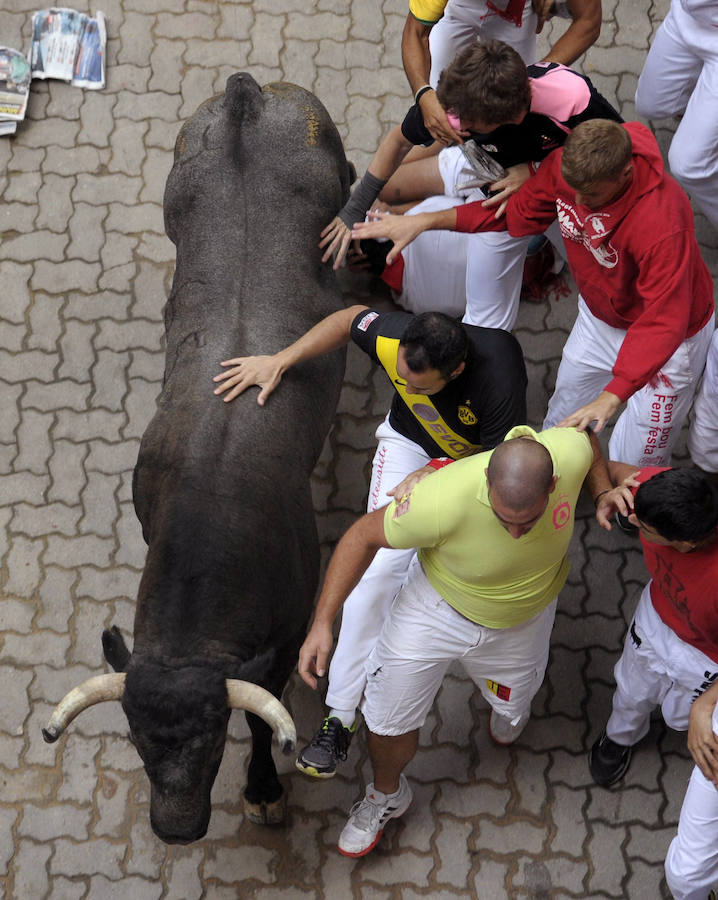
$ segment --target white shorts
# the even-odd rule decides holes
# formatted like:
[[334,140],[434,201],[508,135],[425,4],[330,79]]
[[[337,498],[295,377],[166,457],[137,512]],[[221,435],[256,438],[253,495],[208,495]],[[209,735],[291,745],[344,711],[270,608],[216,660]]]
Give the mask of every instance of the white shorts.
[[688,439],[688,449],[693,463],[707,472],[718,473],[718,330],[713,335],[701,384],[696,396],[691,417],[691,423]]
[[677,731],[687,730],[691,704],[694,699],[706,690],[718,676],[718,664],[696,648],[684,641],[662,621],[650,600],[650,581],[642,592],[633,620],[626,636],[623,652],[614,669],[616,688],[613,699],[613,710],[606,727],[607,737],[624,746],[633,745],[643,738],[649,729],[651,711],[659,705],[666,724]]
[[517,724],[530,715],[531,702],[542,683],[548,658],[550,636],[555,614],[556,600],[528,621],[507,629],[491,629],[468,620],[447,603],[429,583],[418,561],[413,558],[405,585],[397,596],[377,643],[366,664],[367,682],[362,709],[369,730],[378,735],[401,735],[419,728],[424,722],[451,662],[458,659],[495,712]]
[[[682,806],[677,835],[670,845],[665,862],[666,880],[675,900],[706,900],[711,887],[718,882],[718,792],[712,782],[705,778],[697,766],[693,771]],[[718,706],[714,709],[712,726],[715,734],[718,734]]]

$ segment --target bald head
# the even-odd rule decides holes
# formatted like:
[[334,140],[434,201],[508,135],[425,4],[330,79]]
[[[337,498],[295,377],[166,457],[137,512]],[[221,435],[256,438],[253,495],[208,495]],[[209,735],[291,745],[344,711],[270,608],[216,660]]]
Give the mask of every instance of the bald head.
[[544,445],[531,438],[518,437],[504,442],[496,447],[491,456],[487,471],[487,478],[491,494],[505,506],[516,511],[526,510],[548,496],[554,485],[552,460],[549,452]]

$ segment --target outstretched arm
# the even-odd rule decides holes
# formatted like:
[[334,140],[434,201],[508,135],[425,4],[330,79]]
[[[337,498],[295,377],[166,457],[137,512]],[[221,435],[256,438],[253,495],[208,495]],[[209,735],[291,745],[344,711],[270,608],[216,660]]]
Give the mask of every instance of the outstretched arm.
[[382,141],[361,181],[355,188],[350,198],[340,212],[321,232],[319,247],[325,251],[321,262],[327,262],[333,255],[334,259],[333,269],[339,269],[347,252],[352,237],[351,228],[355,222],[362,222],[366,214],[386,182],[396,170],[413,145],[403,137],[400,126],[395,126]]
[[254,384],[261,388],[257,401],[261,407],[279,383],[285,371],[298,363],[332,351],[346,345],[350,339],[352,322],[357,315],[368,307],[361,305],[355,305],[327,316],[290,346],[272,356],[256,356],[228,359],[220,364],[227,369],[216,376],[212,380],[221,384],[214,390],[215,396],[228,392],[224,398],[224,402],[230,401]]
[[326,673],[327,660],[333,645],[332,626],[337,613],[370,564],[376,553],[382,547],[390,547],[385,538],[384,523],[385,507],[365,515],[354,523],[339,542],[330,561],[311,627],[299,653],[298,671],[302,679],[313,689],[317,687],[316,677],[321,677]]
[[426,230],[455,230],[456,224],[456,206],[448,209],[408,216],[397,216],[386,214],[379,214],[374,221],[355,223],[350,236],[356,239],[386,237],[393,241],[394,245],[387,257],[387,264],[393,263],[404,248],[421,233]]

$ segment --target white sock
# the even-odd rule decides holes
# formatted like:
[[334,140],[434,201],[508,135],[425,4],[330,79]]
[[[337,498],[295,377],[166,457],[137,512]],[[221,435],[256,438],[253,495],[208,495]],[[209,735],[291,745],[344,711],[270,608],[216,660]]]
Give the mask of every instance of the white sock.
[[328,713],[328,717],[334,717],[340,719],[340,720],[345,728],[351,728],[355,720],[355,710],[353,709],[348,710],[331,708]]

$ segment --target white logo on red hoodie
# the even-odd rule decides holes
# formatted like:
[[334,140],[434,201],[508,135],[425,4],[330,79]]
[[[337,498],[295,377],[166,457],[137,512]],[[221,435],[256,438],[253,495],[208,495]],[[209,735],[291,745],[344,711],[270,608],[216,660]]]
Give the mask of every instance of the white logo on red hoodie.
[[556,198],[557,216],[563,238],[581,244],[593,255],[596,261],[603,267],[613,269],[618,263],[618,252],[608,240],[602,241],[603,236],[607,234],[607,230],[602,220],[603,216],[599,214],[593,214],[583,221],[575,208],[561,198]]

